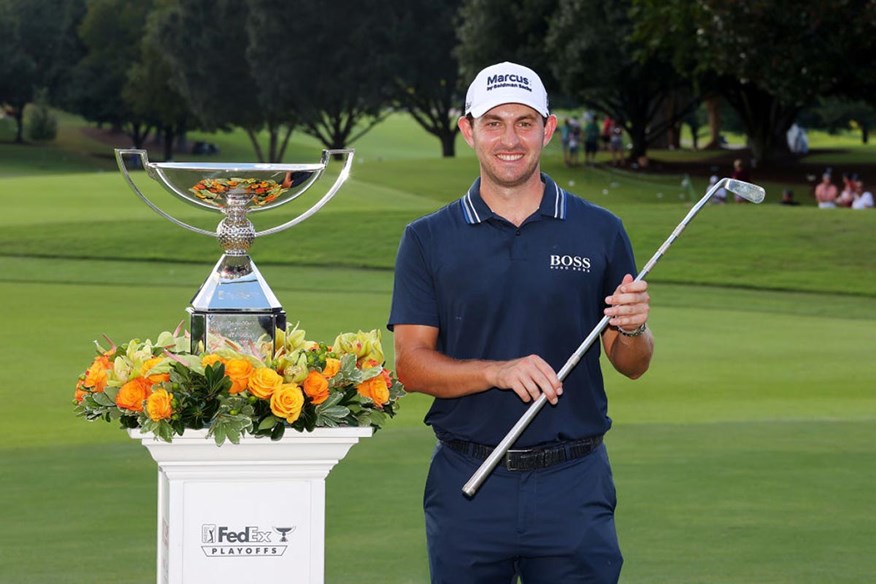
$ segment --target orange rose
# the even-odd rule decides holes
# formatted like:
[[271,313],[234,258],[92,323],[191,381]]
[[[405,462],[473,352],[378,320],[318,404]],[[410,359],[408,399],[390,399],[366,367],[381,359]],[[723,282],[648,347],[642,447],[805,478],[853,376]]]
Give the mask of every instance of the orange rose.
[[90,367],[86,370],[85,375],[84,385],[95,392],[103,392],[107,384],[108,378],[108,372],[112,367],[108,357],[103,354],[95,359]]
[[81,383],[77,386],[75,390],[74,396],[77,403],[81,403],[85,396],[88,392],[84,391],[81,387]]
[[248,387],[250,393],[259,398],[264,399],[269,399],[277,388],[284,382],[283,377],[274,370],[267,367],[256,368],[249,378]]
[[315,405],[321,404],[327,400],[329,396],[329,391],[328,382],[324,375],[316,371],[311,371],[303,383],[303,388],[305,393]]
[[325,378],[330,379],[338,373],[340,369],[340,360],[332,358],[326,358],[326,363],[322,374]]
[[230,394],[236,394],[246,390],[248,386],[249,378],[252,374],[254,369],[251,363],[245,359],[229,359],[225,365],[225,369],[226,375],[232,380],[232,386],[230,390]]
[[146,403],[146,411],[150,419],[157,421],[170,418],[173,413],[172,406],[173,395],[162,389],[158,389],[148,396]]
[[389,401],[389,391],[385,381],[381,374],[365,381],[357,386],[358,393],[364,397],[371,399],[377,406],[381,406]]
[[138,412],[143,411],[143,401],[147,399],[151,392],[151,384],[148,379],[141,377],[137,377],[123,385],[116,396],[116,405],[120,408]]
[[[141,375],[145,376],[148,371],[166,359],[162,357],[155,357],[145,361],[141,368]],[[171,380],[170,379],[170,373],[157,373],[147,377],[152,384]]]
[[271,412],[278,417],[285,418],[288,423],[293,423],[299,418],[304,402],[304,396],[299,386],[293,383],[284,383],[273,392],[270,401]]

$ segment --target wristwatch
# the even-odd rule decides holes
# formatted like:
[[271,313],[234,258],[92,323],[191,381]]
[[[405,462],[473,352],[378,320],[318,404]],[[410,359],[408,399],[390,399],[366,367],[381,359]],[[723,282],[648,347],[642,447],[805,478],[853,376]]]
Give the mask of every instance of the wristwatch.
[[629,337],[636,337],[642,335],[647,329],[647,325],[648,324],[644,323],[637,328],[631,331],[626,330],[619,326],[616,328],[621,335]]

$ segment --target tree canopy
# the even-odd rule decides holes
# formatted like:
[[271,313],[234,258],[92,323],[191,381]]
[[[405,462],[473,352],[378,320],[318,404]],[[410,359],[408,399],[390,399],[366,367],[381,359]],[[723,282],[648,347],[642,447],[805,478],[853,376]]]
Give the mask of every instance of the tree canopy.
[[[171,157],[174,137],[196,126],[212,130],[240,127],[248,134],[259,161],[281,161],[293,130],[315,136],[327,148],[348,147],[393,109],[405,109],[425,130],[440,139],[443,156],[455,154],[456,118],[468,81],[485,65],[509,59],[539,71],[555,105],[584,106],[619,121],[631,136],[633,157],[641,155],[704,99],[715,112],[718,95],[737,113],[756,159],[766,161],[786,151],[785,132],[803,112],[827,99],[852,104],[860,128],[868,130],[876,94],[876,0],[634,0],[411,0],[400,4],[371,0],[335,0],[330,11],[320,4],[265,0],[0,0],[0,104],[18,120],[18,141],[22,141],[23,110],[41,88],[52,104],[78,113],[89,120],[124,129],[138,146],[152,127],[165,137],[165,157]],[[851,117],[825,113],[815,119],[850,121]]]

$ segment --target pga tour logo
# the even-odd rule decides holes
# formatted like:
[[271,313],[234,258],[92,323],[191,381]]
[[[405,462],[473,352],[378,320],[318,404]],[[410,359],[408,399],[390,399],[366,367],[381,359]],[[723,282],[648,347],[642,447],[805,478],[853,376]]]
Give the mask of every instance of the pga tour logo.
[[[241,529],[233,529],[223,525],[209,524],[203,524],[201,531],[201,547],[207,557],[259,557],[282,556],[288,546],[282,544],[288,541],[288,535],[295,531],[295,526],[283,527],[274,527],[268,530],[263,530],[255,526],[246,526]],[[276,542],[272,539],[275,535],[279,536]]]
[[550,257],[550,269],[555,270],[569,270],[586,272],[590,272],[591,262],[590,258],[574,255],[556,255],[552,254]]

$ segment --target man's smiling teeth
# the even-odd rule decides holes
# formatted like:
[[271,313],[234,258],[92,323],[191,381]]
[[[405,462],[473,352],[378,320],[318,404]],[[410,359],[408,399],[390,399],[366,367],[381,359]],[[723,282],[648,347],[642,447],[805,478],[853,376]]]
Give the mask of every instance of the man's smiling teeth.
[[504,161],[513,161],[521,159],[523,156],[523,154],[497,154],[498,158]]

